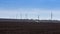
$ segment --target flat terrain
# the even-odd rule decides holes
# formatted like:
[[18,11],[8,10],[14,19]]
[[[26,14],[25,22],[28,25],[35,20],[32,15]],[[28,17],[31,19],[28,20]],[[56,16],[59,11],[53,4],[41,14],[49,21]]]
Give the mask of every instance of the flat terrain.
[[33,20],[24,20],[12,19],[0,19],[0,34],[60,34],[60,22],[58,21],[41,21],[37,22]]

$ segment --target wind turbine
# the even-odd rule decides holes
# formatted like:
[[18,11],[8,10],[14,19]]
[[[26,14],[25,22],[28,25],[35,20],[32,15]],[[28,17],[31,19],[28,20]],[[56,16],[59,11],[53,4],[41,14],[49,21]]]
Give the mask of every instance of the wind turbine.
[[39,14],[38,16],[38,21],[39,19]]
[[18,13],[16,13],[16,20],[18,16]]
[[25,18],[28,19],[28,15],[26,14],[25,13]]
[[38,14],[38,18],[36,22],[39,22],[39,16]]
[[53,14],[51,10],[51,21],[53,18]]
[[22,14],[20,12],[20,19],[22,19]]

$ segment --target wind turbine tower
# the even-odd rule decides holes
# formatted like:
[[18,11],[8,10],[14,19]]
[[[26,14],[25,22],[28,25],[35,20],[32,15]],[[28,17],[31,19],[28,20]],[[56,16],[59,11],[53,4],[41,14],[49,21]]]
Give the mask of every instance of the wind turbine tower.
[[26,14],[25,13],[25,18],[28,19],[28,15]]
[[22,14],[20,14],[20,19],[22,19]]
[[53,14],[51,10],[51,21],[53,18]]

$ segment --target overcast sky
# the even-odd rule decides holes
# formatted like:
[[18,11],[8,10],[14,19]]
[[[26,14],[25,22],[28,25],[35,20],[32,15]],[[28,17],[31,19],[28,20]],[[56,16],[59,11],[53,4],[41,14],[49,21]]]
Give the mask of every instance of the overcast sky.
[[[60,20],[60,0],[0,0],[0,18],[19,18],[17,19],[24,18],[22,19],[27,18],[32,19],[37,19],[38,15],[40,16],[40,19],[50,19],[51,10],[53,14],[53,19],[58,20]],[[26,16],[27,16],[28,17],[26,17]]]

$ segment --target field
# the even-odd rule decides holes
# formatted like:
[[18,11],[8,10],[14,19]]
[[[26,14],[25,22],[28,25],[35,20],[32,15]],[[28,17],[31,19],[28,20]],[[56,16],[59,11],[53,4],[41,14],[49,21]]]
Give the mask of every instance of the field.
[[44,21],[45,22],[41,21],[37,22],[33,20],[20,20],[16,19],[18,20],[14,19],[0,19],[0,34],[60,34],[60,22],[58,21],[50,21],[46,22]]

